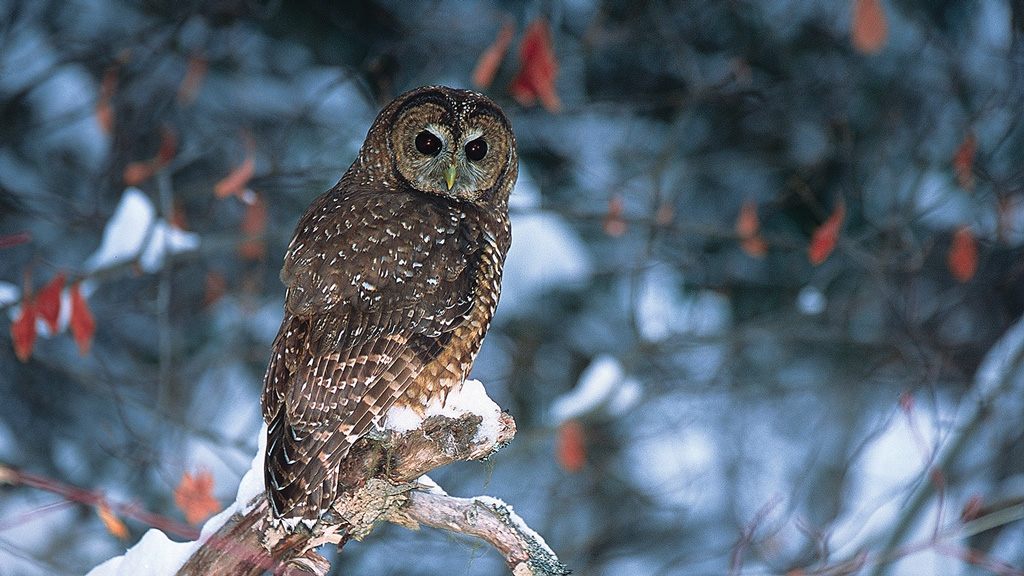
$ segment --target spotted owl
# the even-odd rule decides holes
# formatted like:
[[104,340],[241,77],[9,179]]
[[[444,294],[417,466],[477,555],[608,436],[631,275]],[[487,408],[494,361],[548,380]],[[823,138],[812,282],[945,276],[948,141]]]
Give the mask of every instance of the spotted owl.
[[502,267],[511,239],[507,202],[519,172],[515,141],[507,116],[494,102],[476,92],[432,85],[407,92],[388,104],[373,122],[357,158],[336,185],[313,201],[301,217],[287,251],[280,277],[287,289],[284,318],[273,346],[262,397],[262,414],[268,426],[265,459],[266,489],[273,516],[282,520],[315,525],[339,494],[338,467],[356,441],[378,424],[392,405],[407,405],[421,414],[430,403],[443,400],[466,379],[491,320],[499,298]]

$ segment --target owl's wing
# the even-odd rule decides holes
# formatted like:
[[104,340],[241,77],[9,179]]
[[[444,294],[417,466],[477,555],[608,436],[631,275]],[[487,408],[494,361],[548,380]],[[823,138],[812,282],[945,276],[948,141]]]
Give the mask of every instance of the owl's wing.
[[288,289],[285,320],[277,337],[265,383],[263,409],[268,425],[266,481],[278,517],[300,517],[313,524],[334,500],[337,492],[336,469],[354,442],[376,424],[422,370],[449,342],[452,331],[468,319],[474,300],[475,273],[481,239],[460,223],[460,212],[450,205],[400,193],[345,195],[327,193],[312,204],[300,222],[281,276]]

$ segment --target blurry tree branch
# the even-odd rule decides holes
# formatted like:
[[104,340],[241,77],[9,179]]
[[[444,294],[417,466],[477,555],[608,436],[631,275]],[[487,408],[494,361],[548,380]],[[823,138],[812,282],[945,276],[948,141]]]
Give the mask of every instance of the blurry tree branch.
[[258,575],[269,569],[276,574],[326,574],[330,567],[329,562],[313,550],[324,544],[332,543],[342,547],[351,537],[360,540],[371,532],[377,522],[388,521],[416,530],[420,523],[478,537],[495,546],[516,576],[548,576],[568,573],[538,537],[522,524],[510,509],[498,501],[484,498],[464,499],[420,491],[416,479],[436,468],[455,461],[485,458],[511,440],[515,433],[515,422],[506,412],[501,414],[498,438],[477,437],[482,417],[468,412],[458,418],[435,416],[425,419],[419,428],[400,434],[391,431],[384,439],[363,438],[342,465],[341,484],[346,487],[333,506],[337,515],[313,533],[292,532],[271,522],[264,494],[257,496],[244,513],[237,513],[199,548],[178,572],[179,576],[213,574]]

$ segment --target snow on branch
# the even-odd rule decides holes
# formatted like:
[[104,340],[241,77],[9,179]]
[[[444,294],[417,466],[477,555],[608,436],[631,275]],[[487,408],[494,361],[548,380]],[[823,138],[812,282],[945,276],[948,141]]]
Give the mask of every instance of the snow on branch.
[[569,573],[546,544],[504,502],[484,496],[467,499],[449,496],[423,475],[453,461],[485,458],[510,442],[516,432],[514,420],[492,402],[478,381],[467,381],[460,392],[451,394],[445,406],[429,409],[423,419],[400,409],[390,413],[383,433],[360,439],[342,465],[341,484],[345,487],[333,507],[334,514],[312,533],[290,532],[270,521],[263,487],[263,459],[265,428],[260,432],[260,446],[251,468],[241,482],[235,504],[208,521],[198,542],[174,543],[154,529],[122,557],[115,558],[95,568],[88,576],[233,574],[257,576],[268,571],[281,575],[326,574],[331,565],[314,550],[327,543],[343,546],[349,539],[361,540],[383,520],[416,530],[422,524],[474,536],[492,544],[502,555],[515,576],[557,576]]

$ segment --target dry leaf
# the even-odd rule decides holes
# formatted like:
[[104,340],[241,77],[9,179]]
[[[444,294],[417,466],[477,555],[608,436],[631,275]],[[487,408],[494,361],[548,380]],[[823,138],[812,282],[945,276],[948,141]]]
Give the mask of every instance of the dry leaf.
[[36,297],[36,312],[38,316],[43,319],[52,334],[57,332],[60,313],[61,301],[61,296],[65,283],[65,274],[62,271],[52,278],[49,283],[39,290]]
[[231,171],[226,177],[216,184],[215,189],[215,195],[219,198],[224,198],[234,195],[244,200],[244,195],[248,183],[254,174],[255,168],[255,163],[251,149],[248,149],[245,157],[242,163]]
[[556,456],[559,466],[568,473],[577,473],[585,466],[587,460],[585,432],[581,424],[575,420],[569,420],[560,426],[557,433]]
[[557,113],[562,107],[555,88],[555,79],[557,75],[558,63],[554,53],[549,26],[544,18],[538,18],[531,23],[525,32],[519,48],[520,62],[520,69],[512,81],[509,88],[511,94],[522,106],[532,106],[538,99],[548,112]]
[[477,88],[484,89],[490,86],[505,55],[510,45],[514,35],[514,27],[511,21],[506,20],[502,26],[493,44],[482,53],[473,72],[472,81]]
[[815,231],[812,236],[808,251],[809,261],[814,265],[819,265],[825,261],[835,248],[845,215],[845,203],[840,196],[833,212]]
[[205,79],[208,68],[208,60],[202,55],[194,54],[189,58],[185,74],[177,92],[176,99],[179,105],[189,105],[194,101]]
[[958,182],[961,187],[972,191],[975,185],[975,180],[973,172],[974,161],[978,142],[973,132],[968,131],[955,153],[952,160],[954,171]]
[[23,298],[18,316],[11,324],[11,333],[16,356],[22,363],[27,362],[31,355],[37,337],[36,328],[36,316],[31,294],[26,292]]
[[212,496],[213,478],[209,471],[201,470],[194,476],[185,471],[179,484],[174,491],[174,500],[176,505],[184,514],[186,519],[190,524],[198,525],[214,514],[221,510],[221,505],[217,499]]
[[628,227],[623,215],[624,206],[621,197],[614,195],[609,199],[607,212],[602,224],[602,228],[605,233],[610,236],[616,238],[623,236],[627,232]]
[[105,72],[99,90],[95,112],[97,121],[103,130],[109,134],[113,132],[115,117],[112,104],[112,98],[118,82],[119,72],[117,66],[111,65]]
[[108,505],[104,502],[100,502],[96,509],[97,513],[107,530],[113,535],[122,540],[127,540],[129,535],[126,525],[118,518],[114,514]]
[[978,251],[976,239],[971,228],[966,225],[961,225],[955,229],[947,257],[948,268],[953,276],[960,282],[967,282],[975,275],[978,263]]
[[745,200],[737,217],[735,225],[735,232],[739,238],[740,248],[749,256],[756,258],[762,258],[767,252],[768,246],[759,233],[760,225],[757,213],[757,205],[751,200]]
[[90,310],[87,302],[82,295],[79,282],[73,285],[70,290],[71,302],[70,330],[82,356],[88,356],[96,330],[96,321]]
[[851,40],[855,48],[863,54],[874,54],[878,52],[884,47],[887,37],[887,23],[885,13],[879,0],[853,0],[853,20]]

